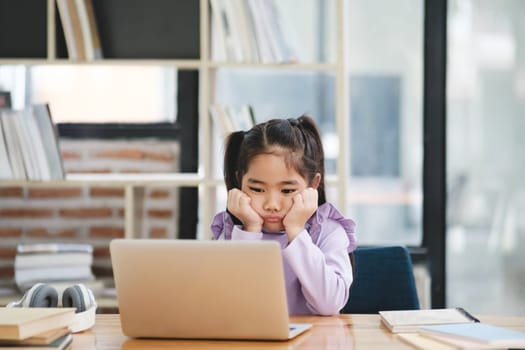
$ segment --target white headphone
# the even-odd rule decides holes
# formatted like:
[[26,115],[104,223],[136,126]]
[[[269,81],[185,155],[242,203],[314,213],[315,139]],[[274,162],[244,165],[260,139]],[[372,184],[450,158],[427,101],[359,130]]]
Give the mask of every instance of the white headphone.
[[50,285],[42,283],[37,283],[26,292],[20,300],[9,303],[6,307],[72,307],[76,308],[75,315],[75,322],[69,326],[70,330],[74,333],[86,330],[92,327],[95,323],[95,317],[97,305],[93,294],[91,290],[87,288],[82,284],[76,284],[66,288],[60,296],[57,290]]

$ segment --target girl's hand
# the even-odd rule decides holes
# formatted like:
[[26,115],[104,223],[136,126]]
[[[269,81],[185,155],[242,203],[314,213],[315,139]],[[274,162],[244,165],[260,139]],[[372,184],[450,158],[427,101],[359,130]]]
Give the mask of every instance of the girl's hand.
[[227,207],[230,213],[231,213],[241,221],[243,225],[243,230],[251,232],[261,232],[264,221],[262,217],[255,211],[251,205],[251,198],[239,189],[235,188],[228,191]]
[[288,236],[289,243],[303,230],[307,220],[312,216],[317,209],[318,198],[318,194],[317,190],[310,187],[293,197],[293,204],[289,211],[283,219],[283,225]]

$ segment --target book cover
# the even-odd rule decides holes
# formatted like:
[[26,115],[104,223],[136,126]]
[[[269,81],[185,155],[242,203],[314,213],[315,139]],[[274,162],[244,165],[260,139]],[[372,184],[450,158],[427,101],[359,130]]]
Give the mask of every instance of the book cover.
[[51,113],[47,104],[40,104],[32,106],[33,117],[38,127],[42,141],[44,151],[49,166],[50,178],[55,180],[64,179],[65,175],[63,164],[60,152],[58,132],[51,116]]
[[522,332],[506,328],[482,323],[465,323],[461,324],[449,324],[422,326],[418,327],[418,332],[429,337],[437,336],[437,339],[444,341],[450,339],[453,341],[458,339],[463,340],[467,340],[483,344],[505,348],[521,348],[525,347],[525,332]]
[[379,312],[381,320],[386,327],[393,333],[406,332],[417,332],[419,326],[440,324],[463,323],[470,323],[479,321],[476,319],[462,308],[446,308],[444,309],[403,310],[383,311]]
[[5,308],[0,308],[0,339],[22,340],[50,330],[67,327],[73,323],[75,319],[75,308],[16,308]]

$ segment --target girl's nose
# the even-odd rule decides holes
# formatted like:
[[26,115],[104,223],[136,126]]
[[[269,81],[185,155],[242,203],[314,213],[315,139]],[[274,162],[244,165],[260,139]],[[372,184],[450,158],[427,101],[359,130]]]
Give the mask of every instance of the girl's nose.
[[271,195],[269,195],[265,200],[264,206],[264,210],[267,211],[279,211],[280,207],[280,202],[277,196]]

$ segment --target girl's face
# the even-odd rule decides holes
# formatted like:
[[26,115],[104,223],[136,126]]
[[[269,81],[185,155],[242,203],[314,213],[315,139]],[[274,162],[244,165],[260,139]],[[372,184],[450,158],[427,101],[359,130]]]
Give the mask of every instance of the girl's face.
[[[261,154],[254,157],[249,163],[248,170],[242,178],[241,190],[251,198],[251,207],[264,219],[263,228],[269,231],[276,232],[284,230],[283,220],[293,204],[293,197],[308,187],[306,180],[296,170],[291,167],[287,167],[283,156],[275,154]],[[319,181],[315,181],[312,187],[317,188]]]

